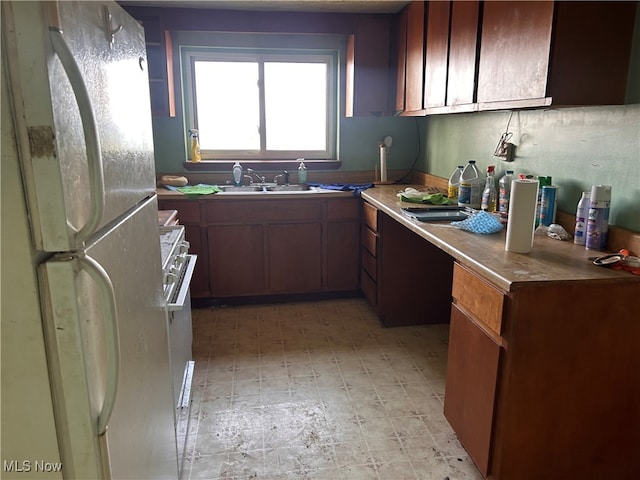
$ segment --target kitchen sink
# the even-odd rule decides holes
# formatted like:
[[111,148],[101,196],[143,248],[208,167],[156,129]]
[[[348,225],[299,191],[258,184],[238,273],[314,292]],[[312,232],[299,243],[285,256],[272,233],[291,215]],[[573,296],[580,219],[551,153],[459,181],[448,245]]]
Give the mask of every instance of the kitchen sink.
[[279,185],[272,183],[266,183],[264,184],[256,184],[236,186],[234,185],[223,185],[219,187],[224,191],[222,192],[231,193],[252,193],[285,192],[307,191],[311,188],[307,185],[301,184]]

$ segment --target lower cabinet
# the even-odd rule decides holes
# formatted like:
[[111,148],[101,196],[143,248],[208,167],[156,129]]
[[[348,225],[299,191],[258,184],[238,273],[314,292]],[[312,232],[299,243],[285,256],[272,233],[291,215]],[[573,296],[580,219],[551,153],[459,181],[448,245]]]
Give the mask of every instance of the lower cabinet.
[[640,371],[638,367],[637,342],[625,342],[621,338],[640,338],[640,326],[636,312],[628,307],[636,301],[640,290],[637,282],[618,283],[614,287],[606,282],[531,282],[506,293],[463,265],[456,263],[454,267],[444,414],[466,450],[484,476],[493,480],[578,479],[582,480],[619,479],[631,480],[640,478],[640,432],[638,428],[640,420]]
[[320,198],[303,198],[293,195],[267,199],[209,197],[200,200],[176,199],[159,199],[160,209],[177,209],[180,222],[184,224],[191,252],[200,255],[192,285],[192,297],[232,297],[289,294],[301,294],[343,291],[357,291],[359,286],[359,249],[360,201],[354,197]]
[[488,472],[493,416],[500,352],[500,347],[495,341],[479,328],[472,318],[453,305],[451,315],[447,369],[446,398],[444,414],[463,445],[475,462],[482,474],[486,476]]

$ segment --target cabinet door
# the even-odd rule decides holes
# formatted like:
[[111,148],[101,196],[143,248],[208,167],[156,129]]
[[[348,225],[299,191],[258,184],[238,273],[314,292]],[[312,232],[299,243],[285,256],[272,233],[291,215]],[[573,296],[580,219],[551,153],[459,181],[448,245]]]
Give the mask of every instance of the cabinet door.
[[357,290],[359,282],[359,264],[358,260],[359,246],[359,223],[357,219],[353,221],[335,222],[328,223],[327,228],[327,288],[332,291],[339,290]]
[[447,367],[446,390],[444,409],[444,414],[463,445],[483,475],[487,475],[489,471],[491,440],[494,408],[500,353],[500,347],[456,306],[452,304]]
[[322,223],[303,223],[301,224],[273,224],[268,226],[268,259],[267,272],[269,293],[305,293],[320,290],[322,278]]
[[426,46],[424,94],[424,108],[445,107],[446,99],[447,77],[447,67],[449,48],[449,30],[450,2],[446,1],[428,2],[426,41]]
[[395,113],[402,113],[405,109],[405,84],[406,70],[407,48],[407,33],[408,7],[405,7],[398,15],[396,20],[395,41],[396,67],[395,100]]
[[263,230],[262,225],[228,225],[224,226],[208,226],[209,280],[212,296],[236,296],[260,294],[265,293],[265,281],[264,274],[265,262]]
[[380,115],[388,111],[389,103],[389,59],[390,27],[388,18],[381,16],[366,16],[358,17],[355,35],[351,35],[348,40],[346,64],[347,78],[345,115],[348,117],[359,116]]
[[452,4],[449,55],[449,68],[447,84],[447,106],[470,105],[475,102],[476,69],[479,23],[479,0],[454,0]]
[[210,292],[209,287],[208,251],[202,247],[206,244],[206,231],[197,225],[185,224],[185,239],[190,243],[189,252],[198,255],[198,257],[190,285],[190,292],[192,297],[208,297]]
[[423,1],[413,1],[408,5],[407,22],[406,67],[405,90],[405,111],[414,111],[423,109],[424,77],[424,19],[425,6]]
[[550,1],[486,1],[484,5],[482,35],[479,66],[478,103],[538,99],[541,105],[541,99],[547,96],[547,78],[549,67],[552,28],[554,9],[554,3]]

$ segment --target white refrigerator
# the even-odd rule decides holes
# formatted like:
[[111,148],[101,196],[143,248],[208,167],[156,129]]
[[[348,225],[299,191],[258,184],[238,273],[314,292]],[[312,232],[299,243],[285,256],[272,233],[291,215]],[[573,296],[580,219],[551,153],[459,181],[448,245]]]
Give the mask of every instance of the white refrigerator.
[[162,279],[148,79],[143,28],[114,2],[2,2],[2,13],[2,218],[1,457],[2,479],[51,478],[177,479],[178,473],[171,373]]

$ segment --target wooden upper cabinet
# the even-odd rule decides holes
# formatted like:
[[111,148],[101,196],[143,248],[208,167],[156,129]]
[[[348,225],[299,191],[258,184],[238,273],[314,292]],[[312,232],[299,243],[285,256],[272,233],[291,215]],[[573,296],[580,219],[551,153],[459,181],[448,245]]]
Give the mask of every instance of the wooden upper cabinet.
[[562,2],[538,1],[504,2],[487,0],[484,5],[477,99],[480,110],[557,105],[577,105],[622,104],[624,100],[635,16],[636,2]]
[[176,113],[175,106],[174,80],[173,69],[173,49],[171,33],[166,27],[161,13],[146,12],[131,6],[127,11],[143,26],[145,33],[145,43],[147,54],[147,66],[149,79],[150,97],[152,116],[166,116],[175,117]]
[[356,29],[355,34],[348,36],[346,66],[346,98],[345,113],[346,117],[360,116],[381,115],[389,112],[390,46],[390,17],[383,15],[361,15],[356,21]]
[[424,36],[425,24],[425,3],[422,1],[414,1],[407,6],[407,28],[406,51],[405,99],[405,112],[420,111],[423,109],[424,84],[424,62],[425,40]]
[[476,78],[479,41],[479,24],[480,6],[478,0],[454,0],[452,3],[449,47],[449,57],[447,87],[447,106],[452,107],[452,111],[470,111],[475,110]]
[[404,8],[396,17],[394,36],[395,43],[392,51],[395,55],[396,72],[395,93],[395,102],[394,113],[402,113],[405,109],[405,84],[406,70],[407,48],[407,30],[408,8]]
[[479,68],[478,103],[530,100],[544,105],[549,62],[554,4],[548,1],[532,2],[525,1],[504,3],[499,1],[486,1],[484,5],[483,25]]
[[425,61],[424,106],[427,109],[431,107],[442,107],[446,105],[449,46],[449,30],[451,1],[437,1],[427,3],[426,53]]

